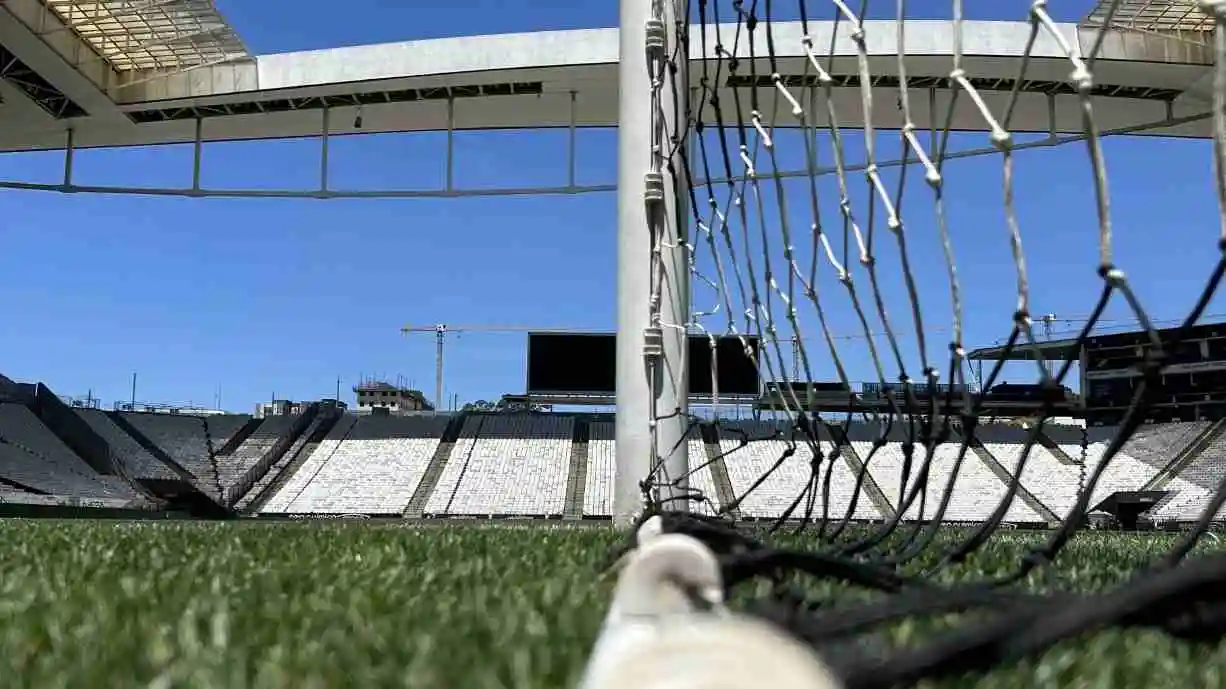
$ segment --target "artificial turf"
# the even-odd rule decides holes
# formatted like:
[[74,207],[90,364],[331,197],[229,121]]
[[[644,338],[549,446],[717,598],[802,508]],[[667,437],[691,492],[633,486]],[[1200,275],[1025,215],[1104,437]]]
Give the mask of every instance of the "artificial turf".
[[[197,687],[236,689],[349,687],[434,689],[548,689],[574,686],[605,611],[612,582],[595,576],[621,538],[610,529],[549,527],[420,527],[372,523],[230,523],[0,520],[0,686],[4,688]],[[1226,687],[1226,645],[1205,646],[1170,640],[1158,633],[1108,631],[1064,643],[1031,661],[935,686],[1170,688]],[[1087,534],[1077,537],[1053,568],[1029,581],[1032,587],[1094,589],[1120,582],[1133,567],[1170,547],[1170,535]],[[972,577],[1015,564],[1036,537],[1016,531],[999,538],[959,576]],[[893,642],[914,643],[931,630],[928,621],[900,624],[890,631]],[[840,596],[837,587],[820,583],[821,594]]]

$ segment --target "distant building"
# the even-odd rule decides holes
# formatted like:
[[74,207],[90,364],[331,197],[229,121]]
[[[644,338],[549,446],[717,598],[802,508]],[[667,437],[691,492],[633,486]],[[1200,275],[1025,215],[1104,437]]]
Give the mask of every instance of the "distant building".
[[356,412],[361,413],[371,413],[374,409],[387,410],[390,414],[428,411],[432,411],[433,407],[424,397],[420,391],[396,386],[382,381],[369,381],[354,387],[356,398]]
[[[295,415],[303,413],[307,407],[316,402],[308,401],[297,402],[289,400],[274,400],[257,404],[253,415],[257,418],[265,418],[286,415]],[[328,398],[317,401],[320,407],[325,409],[334,408],[344,412],[347,408],[347,403],[338,400]]]
[[287,415],[294,415],[302,413],[305,403],[288,400],[275,400],[258,403],[255,408],[254,415],[257,418],[264,418]]

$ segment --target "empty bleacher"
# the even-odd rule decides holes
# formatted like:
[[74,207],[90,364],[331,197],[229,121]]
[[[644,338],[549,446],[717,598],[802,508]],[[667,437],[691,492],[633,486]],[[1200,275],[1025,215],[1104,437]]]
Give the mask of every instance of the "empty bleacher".
[[[108,445],[122,476],[140,480],[190,480],[209,495],[225,495],[239,483],[252,488],[238,507],[266,514],[407,514],[436,517],[608,517],[612,514],[616,463],[613,416],[589,418],[562,414],[470,414],[456,419],[445,444],[440,443],[453,416],[342,416],[336,424],[312,425],[290,453],[257,477],[251,471],[280,442],[288,443],[309,417],[281,416],[254,422],[249,415],[191,416],[76,409],[75,413]],[[713,428],[692,428],[686,440],[693,471],[689,485],[709,502],[691,502],[692,509],[706,513],[727,504],[729,486],[741,517],[767,519],[784,514],[811,481],[812,449],[796,435],[795,453],[782,462],[792,430],[769,421],[723,421]],[[1226,476],[1226,435],[1208,433],[1210,422],[1143,425],[1109,463],[1090,500],[1091,507],[1122,491],[1161,490],[1168,494],[1149,514],[1159,521],[1191,521]],[[0,404],[0,500],[45,505],[106,501],[117,504],[140,499],[137,491],[120,477],[86,463],[23,403]],[[955,477],[962,439],[956,434],[933,450],[922,508],[918,498],[906,512],[906,519],[933,519],[951,478],[955,478],[944,520],[982,521],[999,506],[1031,431],[1017,425],[986,423],[976,429],[977,444],[965,453]],[[1020,481],[1025,491],[1011,502],[1004,520],[1016,523],[1043,523],[1067,515],[1118,429],[1080,426],[1070,423],[1048,423],[1032,448]],[[896,422],[884,444],[877,448],[878,425],[860,421],[829,429],[868,466],[868,475],[879,494],[861,489],[852,518],[881,521],[912,490],[927,456],[921,441],[915,445],[908,486],[901,487],[906,422]],[[858,464],[850,456],[829,460],[833,447],[823,426],[816,515],[823,513],[821,486],[830,473],[829,516],[841,519],[851,503]],[[575,475],[574,503],[567,512],[567,483],[573,458],[586,455],[586,470]],[[716,452],[728,479],[707,465]],[[422,483],[433,458],[430,480]]]
[[[564,415],[473,415],[466,416],[422,513],[434,516],[556,516],[562,514],[575,417]],[[439,441],[447,416],[434,427],[412,427],[426,420],[362,417],[351,433],[342,422],[262,509],[266,513],[395,513],[405,506]],[[795,453],[772,471],[789,444],[772,423],[743,421],[720,423],[719,447],[734,495],[739,498],[742,517],[771,518],[783,514],[809,484],[811,451],[807,443],[797,442]],[[1077,498],[1084,471],[1092,469],[1111,430],[1090,430],[1086,468],[1068,457],[1081,458],[1080,427],[1063,434],[1057,429],[1047,440],[1061,450],[1059,454],[1038,442],[1032,447],[1022,480],[1023,492],[1010,503],[1004,520],[1015,523],[1046,523],[1055,512],[1062,517]],[[1004,424],[985,424],[977,430],[982,446],[964,453],[943,519],[954,521],[981,521],[1000,505],[1029,431]],[[613,420],[590,421],[582,500],[584,517],[609,517],[612,512],[616,461]],[[873,451],[879,428],[859,421],[846,428],[849,445],[861,459],[871,457],[868,475],[883,493],[885,507],[901,503],[904,426],[896,423],[886,443]],[[1146,462],[1123,453],[1111,463],[1095,495],[1096,499],[1121,490],[1133,490],[1156,471],[1153,454],[1174,452],[1197,432],[1194,428],[1139,431],[1137,441]],[[925,487],[922,518],[934,518],[958,460],[962,441],[956,434],[935,448]],[[823,461],[821,472],[831,472],[829,514],[841,518],[850,505],[856,479],[853,461]],[[695,469],[690,485],[720,506],[710,466]],[[856,520],[880,520],[884,514],[862,488],[852,516]],[[693,467],[710,461],[699,429],[686,438]],[[927,454],[922,444],[915,445],[907,491],[912,491]],[[382,425],[405,424],[400,435],[419,439],[417,446]],[[918,498],[907,511],[907,518],[921,517]],[[1172,490],[1186,490],[1194,484],[1175,478]],[[825,457],[834,449],[825,438],[820,446]],[[742,430],[753,442],[739,448]],[[692,503],[695,510],[710,512],[709,504]],[[820,474],[816,513],[822,512],[820,491]],[[750,490],[763,474],[768,477]]]
[[216,467],[210,459],[203,418],[195,416],[131,412],[121,412],[119,416],[163,452],[192,475],[199,489],[211,495],[217,495],[219,482]]
[[126,500],[138,500],[136,492],[117,477],[100,475],[70,450],[24,405],[11,403],[0,403],[0,476],[17,483],[55,496]]
[[564,509],[566,480],[571,453],[574,418],[569,415],[473,415],[467,420],[434,492],[427,504],[426,512],[435,514],[481,516],[560,516]]
[[[221,454],[232,439],[245,429],[253,420],[252,416],[245,414],[220,414],[202,417],[206,429],[215,453]],[[267,419],[262,419],[255,428],[260,428]]]
[[[1210,498],[1226,478],[1226,435],[1219,435],[1170,482],[1163,488],[1174,493],[1168,500],[1164,500],[1153,512],[1153,516],[1161,520],[1190,521],[1198,520],[1205,509]],[[1215,519],[1226,517],[1226,505],[1215,515]],[[1179,439],[1189,443],[1192,436],[1181,434]],[[1178,430],[1172,429],[1169,434],[1174,436]]]
[[[811,482],[813,452],[808,443],[800,441],[793,442],[789,434],[780,435],[781,427],[773,422],[738,421],[721,423],[720,447],[735,496],[739,499],[739,511],[743,517],[764,518],[780,517]],[[842,457],[832,463],[829,458],[834,446],[827,442],[819,445],[824,458],[819,467],[818,488],[813,514],[820,517],[826,510],[822,504],[826,472],[831,472],[829,516],[842,519],[851,503],[856,477]],[[866,495],[861,494],[855,508],[853,519],[880,519],[881,515]],[[795,448],[794,454],[779,464],[790,444]],[[803,503],[793,515],[803,517],[805,507]],[[764,476],[764,480],[754,489],[755,483]],[[749,442],[741,448],[743,441]]]
[[[686,438],[688,459],[691,470],[688,479],[689,494],[702,499],[689,501],[690,510],[702,514],[714,514],[722,505],[717,492],[712,469],[701,430],[698,426],[692,426],[688,432]],[[662,452],[668,448],[661,448]]]
[[583,504],[583,512],[585,516],[596,517],[607,517],[612,515],[615,465],[615,423],[611,421],[591,421],[589,429],[588,469],[586,477]]
[[[915,496],[904,513],[904,518],[929,520],[937,517],[942,502],[954,479],[942,519],[949,521],[983,521],[997,509],[1005,497],[1008,487],[975,452],[968,450],[963,454],[961,438],[956,437],[931,447],[931,458],[919,425],[912,428],[906,420],[899,420],[889,426],[885,444],[877,447],[876,442],[884,429],[873,423],[854,423],[846,430],[849,440],[892,505],[901,507],[908,497]],[[1045,519],[1016,497],[1010,502],[1004,520],[1014,523],[1042,523]],[[913,443],[910,470],[903,485],[905,462],[904,444],[909,437]],[[916,490],[926,463],[929,471],[920,492]]]
[[115,459],[120,462],[129,475],[136,479],[176,480],[180,478],[178,474],[146,450],[126,432],[112,421],[103,411],[95,409],[77,409],[76,411],[87,424],[107,442]]
[[1140,426],[1124,445],[1129,455],[1151,467],[1156,471],[1161,470],[1211,426],[1211,422],[1205,421],[1181,422],[1146,425]]
[[363,416],[351,424],[339,423],[284,485],[260,510],[264,513],[304,514],[344,514],[349,513],[395,515],[403,511],[421,479],[450,419],[444,416],[400,417]]
[[23,491],[0,487],[0,504],[4,504],[54,506],[65,504],[65,500],[52,495],[48,495]]
[[[969,447],[963,452],[963,437],[956,435],[950,441],[937,446],[934,451],[930,480],[940,486],[938,497],[944,495],[945,487],[956,465],[958,468],[951,498],[943,519],[955,521],[982,521],[994,513],[1005,499],[1010,485],[997,474],[987,460]],[[1015,493],[1004,515],[1005,522],[1038,524],[1048,522],[1048,514],[1038,512],[1043,507],[1029,504],[1021,495]],[[935,509],[925,509],[926,517],[933,518]],[[957,465],[958,456],[962,457],[961,464]]]
[[[277,442],[292,429],[295,420],[294,416],[273,416],[264,419],[248,437],[231,454],[215,454],[218,478],[224,489],[230,489],[237,485],[266,453],[270,451]],[[211,438],[215,448],[220,448],[227,444],[228,438],[241,430],[250,418],[244,415],[231,417],[222,417],[208,418],[210,433],[216,433]]]
[[[1065,516],[1077,500],[1082,483],[1084,467],[1079,464],[1070,464],[1063,461],[1041,443],[1035,442],[1031,445],[1020,479],[1021,484],[1026,487],[1035,498],[1061,518]],[[1016,470],[1030,434],[1028,429],[1002,424],[984,424],[976,428],[975,434],[985,448],[1011,475],[1016,476]],[[1081,453],[1079,448],[1072,457],[1079,458]]]
[[[1107,463],[1090,497],[1089,507],[1092,508],[1116,492],[1138,491],[1159,471],[1166,462],[1152,464],[1134,456],[1134,444],[1126,443]],[[1103,462],[1108,446],[1118,433],[1118,427],[1092,427],[1087,429],[1087,446],[1085,451],[1086,471],[1087,481]],[[1143,433],[1145,429],[1138,429],[1138,433]]]

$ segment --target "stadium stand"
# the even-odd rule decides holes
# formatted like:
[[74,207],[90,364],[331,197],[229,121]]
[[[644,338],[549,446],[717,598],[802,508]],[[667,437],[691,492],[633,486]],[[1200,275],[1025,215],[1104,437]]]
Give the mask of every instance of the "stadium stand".
[[344,416],[337,422],[314,450],[296,467],[286,466],[280,471],[278,476],[270,478],[278,470],[275,465],[260,482],[269,484],[263,487],[258,484],[249,491],[249,496],[262,492],[265,497],[257,499],[253,504],[257,505],[256,511],[266,514],[285,514],[289,506],[301,493],[307,485],[338,450],[342,441],[346,439],[360,419],[353,416]]
[[[739,508],[741,516],[751,518],[774,518],[784,513],[810,480],[813,452],[806,443],[796,443],[794,455],[779,463],[790,441],[776,437],[780,426],[770,421],[723,422],[720,446],[734,494],[741,498]],[[842,518],[851,502],[856,477],[843,458],[833,463],[829,511],[832,516]],[[883,515],[862,495],[857,501],[853,519],[880,519]],[[834,447],[828,441],[820,446],[826,460],[822,462],[819,480],[823,482],[832,465],[828,458]],[[814,514],[820,516],[823,510],[819,491]],[[744,448],[740,447],[743,438],[750,441]],[[754,484],[762,477],[766,478],[755,489]],[[803,516],[803,507],[794,516]]]
[[123,467],[116,466],[108,443],[68,405],[43,383],[33,385],[33,395],[27,404],[28,409],[39,419],[43,426],[74,454],[102,476],[125,476],[127,481],[133,480],[123,473]]
[[474,416],[467,421],[435,491],[427,505],[427,513],[472,516],[562,516],[564,507],[566,477],[571,456],[574,416],[516,414]]
[[714,514],[722,505],[714,480],[712,469],[712,462],[707,451],[705,442],[700,428],[695,426],[690,428],[686,437],[688,457],[690,461],[691,471],[689,478],[689,489],[701,495],[702,501],[690,501],[690,510],[702,514]]
[[583,496],[588,468],[588,461],[590,422],[587,418],[576,418],[573,426],[574,430],[571,446],[571,455],[566,479],[565,498],[563,518],[569,520],[577,520],[583,517]]
[[127,500],[138,500],[138,495],[118,477],[100,475],[64,445],[24,404],[0,403],[0,476],[22,485],[53,495],[80,498]]
[[[242,483],[249,473],[294,426],[295,418],[290,416],[273,416],[263,420],[249,436],[248,438],[229,454],[215,453],[218,478],[223,490],[232,488]],[[226,446],[229,437],[235,434],[245,427],[250,417],[238,416],[224,426],[221,417],[206,419],[208,429],[212,434],[215,429],[228,433],[219,443],[217,439],[220,435],[213,435],[213,445],[218,448]]]
[[[924,512],[926,518],[931,518],[936,514],[937,502],[942,496],[957,465],[956,478],[944,518],[953,521],[982,521],[993,513],[1007,494],[1009,485],[995,469],[991,461],[969,447],[964,454],[961,448],[963,437],[956,436],[934,449],[929,484],[939,487]],[[1016,496],[1005,515],[1004,520],[1010,523],[1049,523],[1055,515],[1043,509],[1032,499]],[[959,455],[962,455],[961,465],[957,464]]]
[[454,448],[459,439],[466,419],[464,415],[455,415],[446,427],[443,435],[433,455],[427,465],[426,469],[405,510],[404,515],[411,518],[420,518],[424,516],[429,501],[444,472]]
[[713,424],[702,424],[696,429],[702,437],[706,460],[709,464],[709,468],[718,504],[725,510],[733,509],[733,514],[740,514],[731,507],[735,498],[720,445],[720,437],[718,428]]
[[588,458],[588,468],[584,483],[583,508],[584,515],[590,517],[607,517],[612,515],[613,503],[615,460],[615,423],[611,421],[592,421],[589,425]]
[[838,424],[824,422],[817,428],[822,437],[829,441],[831,448],[837,448],[839,455],[843,457],[853,476],[860,482],[863,495],[883,518],[892,518],[897,510],[888,499],[849,440],[845,424]]
[[181,476],[146,450],[126,432],[112,421],[103,411],[95,409],[77,409],[77,414],[107,441],[114,457],[121,463],[129,475],[137,479],[178,480]]
[[216,454],[233,454],[242,444],[231,442],[250,427],[251,431],[247,435],[244,441],[252,435],[255,430],[262,428],[267,419],[256,419],[246,414],[220,414],[202,417],[207,432]]
[[[506,413],[400,417],[323,414],[316,405],[300,415],[253,419],[248,415],[193,416],[73,409],[74,414],[108,447],[118,475],[101,473],[79,456],[23,402],[0,402],[0,499],[34,505],[131,503],[159,481],[190,483],[223,506],[265,515],[356,514],[421,517],[486,517],[607,518],[611,515],[616,461],[612,415]],[[694,470],[689,483],[710,502],[692,502],[693,509],[707,514],[739,497],[739,517],[773,519],[786,512],[810,480],[811,449],[803,442],[780,463],[789,444],[772,421],[723,421],[694,427],[685,440]],[[1156,522],[1190,522],[1226,474],[1226,423],[1201,421],[1143,425],[1108,467],[1092,497],[1091,507],[1134,493],[1150,496],[1148,517]],[[830,472],[829,515],[840,519],[849,507],[861,465],[872,456],[852,517],[858,520],[882,520],[900,503],[906,429],[898,422],[874,453],[879,428],[858,420],[850,424],[819,424],[822,454],[816,515],[821,513],[820,486]],[[1050,523],[1068,513],[1117,429],[1088,427],[1070,419],[1045,425],[1041,440],[1032,447],[1017,497],[1004,518],[1013,524]],[[944,519],[974,523],[988,517],[1005,494],[1029,431],[1016,423],[983,423],[962,461]],[[959,456],[961,438],[956,434],[936,448],[923,498],[909,507],[907,518],[933,518]],[[915,446],[909,484],[916,481],[926,451]],[[839,459],[828,460],[836,440],[841,443]],[[153,484],[128,484],[124,477]]]
[[[1109,463],[1091,497],[1090,504],[1091,508],[1114,493],[1124,491],[1138,491],[1165,465],[1170,456],[1163,460],[1147,455],[1151,462],[1147,462],[1134,456],[1135,446],[1131,443],[1126,443],[1123,448]],[[1087,474],[1095,470],[1102,459],[1110,441],[1119,430],[1113,427],[1092,427],[1085,430],[1087,434],[1085,456]],[[1137,429],[1138,436],[1145,430],[1153,436],[1155,430],[1151,427],[1147,429]],[[1168,432],[1163,428],[1158,432],[1165,437]]]
[[[1014,483],[1013,473],[1000,462],[982,443],[978,437],[972,436],[968,445],[968,451],[975,454],[982,462],[985,468],[994,475],[1006,489]],[[1017,499],[1023,501],[1034,512],[1041,517],[1050,525],[1058,524],[1062,520],[1063,516],[1044,503],[1028,489],[1024,483],[1017,483]],[[956,443],[962,442],[964,438],[955,433],[951,440]]]
[[[1075,503],[1084,480],[1085,467],[1078,462],[1072,463],[1063,461],[1048,448],[1040,443],[1035,443],[1030,450],[1025,467],[1020,478],[1022,483],[1035,498],[1057,515],[1063,517]],[[1022,428],[1001,423],[997,424],[984,424],[976,428],[975,434],[986,451],[1013,476],[1016,468],[1021,457],[1029,431]]]
[[[908,519],[932,519],[937,515],[957,466],[957,475],[942,518],[948,521],[981,521],[989,516],[1000,503],[1007,491],[1007,485],[977,453],[970,450],[961,452],[961,438],[954,437],[933,447],[924,490],[918,493],[903,516]],[[901,421],[890,428],[884,444],[873,451],[882,430],[876,424],[854,422],[847,430],[847,435],[858,456],[869,466],[869,470],[891,504],[900,505],[915,488],[929,451],[921,442],[914,443],[909,471],[904,472],[906,461],[904,443],[910,432]],[[1012,523],[1042,523],[1047,520],[1023,500],[1014,500],[1005,515],[1005,520]],[[903,486],[904,473],[906,478],[905,492]],[[921,437],[917,428],[915,437]]]
[[403,511],[422,477],[450,419],[446,417],[395,417],[365,416],[357,419],[352,426],[325,439],[289,482],[261,511],[268,513],[309,514],[343,514],[347,513],[397,515]]
[[201,418],[195,416],[132,412],[119,412],[117,418],[130,425],[133,430],[142,435],[155,447],[194,477],[197,488],[211,496],[219,498],[219,484],[217,468],[210,459],[204,424]]
[[[1130,455],[1156,469],[1163,469],[1188,450],[1195,450],[1197,442],[1202,439],[1211,441],[1220,436],[1221,424],[1204,421],[1196,422],[1179,422],[1140,426],[1126,445]],[[1213,436],[1208,434],[1212,431],[1217,431]]]
[[51,506],[63,504],[63,500],[54,496],[0,487],[0,503],[16,504],[21,505],[42,505]]
[[[294,436],[296,429],[303,424],[304,418],[291,426],[288,434],[280,438],[270,446],[240,481],[228,489],[227,502],[237,509],[246,510],[256,501],[266,496],[270,497],[276,491],[266,489],[285,478],[311,455],[337,423],[339,416],[333,413],[321,413],[317,407],[308,411],[309,416],[300,433]],[[251,434],[250,422],[241,433]]]
[[[1165,488],[1172,493],[1168,499],[1164,500],[1151,511],[1151,516],[1160,520],[1189,521],[1197,519],[1209,498],[1226,477],[1226,436],[1219,435],[1182,470]],[[1226,513],[1226,506],[1215,517],[1220,520]]]

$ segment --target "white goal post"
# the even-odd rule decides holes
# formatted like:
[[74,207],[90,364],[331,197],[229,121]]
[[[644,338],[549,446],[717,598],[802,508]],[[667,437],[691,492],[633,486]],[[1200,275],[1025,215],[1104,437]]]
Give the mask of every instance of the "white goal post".
[[686,113],[676,113],[671,93],[686,93],[688,58],[669,59],[679,45],[677,26],[687,21],[683,0],[620,0],[617,271],[616,420],[614,523],[623,527],[634,523],[643,505],[642,482],[650,477],[663,494],[655,496],[673,509],[685,510],[686,500],[677,499],[686,489],[689,466],[686,441],[688,376],[686,327],[690,309],[689,285],[690,273],[684,218],[686,168],[679,153],[684,138],[675,147],[672,139],[685,124]]

